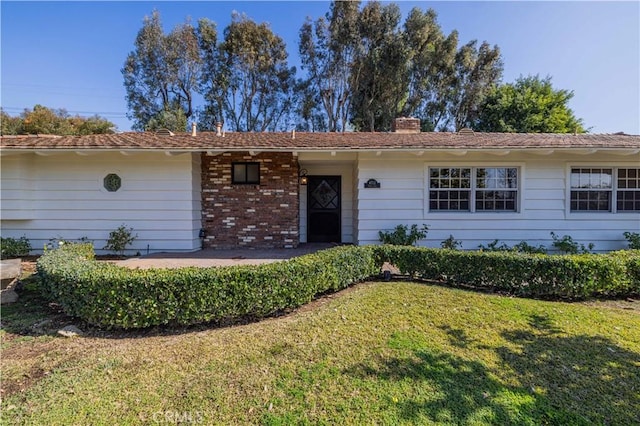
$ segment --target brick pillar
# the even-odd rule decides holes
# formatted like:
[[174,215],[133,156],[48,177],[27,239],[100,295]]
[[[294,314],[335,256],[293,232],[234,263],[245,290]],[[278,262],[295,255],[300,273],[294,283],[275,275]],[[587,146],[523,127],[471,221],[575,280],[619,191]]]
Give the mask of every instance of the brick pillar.
[[[299,191],[298,176],[299,168],[297,160],[291,153],[262,153],[252,156],[247,153],[228,152],[217,155],[202,153],[202,221],[206,234],[203,244],[204,248],[293,248],[299,245]],[[232,184],[232,164],[236,162],[260,162],[260,185]]]

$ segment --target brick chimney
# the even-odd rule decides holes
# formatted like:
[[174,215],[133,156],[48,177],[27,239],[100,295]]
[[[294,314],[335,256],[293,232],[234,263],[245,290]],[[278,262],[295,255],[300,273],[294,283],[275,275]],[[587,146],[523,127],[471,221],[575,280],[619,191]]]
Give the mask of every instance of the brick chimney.
[[416,118],[404,117],[398,117],[393,122],[391,131],[395,133],[421,133],[420,119]]

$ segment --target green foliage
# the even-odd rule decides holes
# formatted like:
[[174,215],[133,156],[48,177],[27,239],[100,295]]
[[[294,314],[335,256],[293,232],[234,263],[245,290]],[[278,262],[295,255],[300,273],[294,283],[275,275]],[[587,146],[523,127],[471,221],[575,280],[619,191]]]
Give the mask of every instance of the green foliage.
[[[201,129],[213,130],[219,121],[235,131],[280,131],[294,121],[299,129],[317,131],[346,131],[350,127],[362,131],[389,131],[396,116],[420,117],[424,130],[451,130],[469,126],[476,121],[480,103],[502,76],[502,62],[499,47],[473,40],[460,46],[457,30],[444,35],[433,10],[412,9],[403,24],[399,4],[370,2],[363,5],[358,1],[331,2],[327,15],[314,21],[310,18],[300,27],[298,49],[305,77],[295,80],[296,69],[289,66],[285,42],[265,23],[257,23],[243,15],[234,12],[231,22],[220,35],[214,22],[200,18],[196,29],[187,21],[165,35],[158,11],[145,19],[122,69],[130,118],[134,120],[134,129],[141,130],[156,127],[165,112],[182,111],[187,121],[196,116]],[[204,97],[204,106],[193,107],[196,94]]]
[[553,240],[552,246],[558,250],[563,253],[569,254],[588,253],[594,248],[594,244],[590,243],[586,246],[575,241],[574,241],[572,237],[568,235],[565,235],[559,238],[554,232],[550,232],[551,236]]
[[359,131],[389,131],[394,118],[401,116],[420,117],[423,131],[458,129],[468,126],[476,120],[479,105],[485,96],[500,79],[502,74],[502,61],[498,47],[485,42],[480,45],[474,40],[458,47],[459,39],[457,30],[445,36],[437,20],[436,12],[430,9],[425,12],[418,8],[412,8],[402,26],[400,9],[396,3],[367,2],[360,10],[360,1],[332,2],[329,13],[315,21],[308,19],[300,29],[299,50],[302,66],[308,72],[303,87],[311,89],[303,98],[302,118],[306,127],[314,126],[318,115],[324,119],[330,131],[345,130],[347,116],[353,128]]
[[0,243],[1,259],[5,259],[16,258],[23,256],[27,256],[32,248],[29,240],[24,236],[17,239],[8,237],[4,238],[5,237],[0,238]]
[[22,133],[23,124],[23,120],[19,116],[13,117],[0,108],[0,135],[17,135]]
[[522,253],[535,254],[546,254],[547,250],[545,246],[541,245],[537,246],[533,246],[522,240],[521,242],[513,246],[511,250]]
[[573,92],[565,90],[557,90],[552,87],[550,76],[542,79],[538,75],[518,78],[515,83],[509,83],[497,86],[488,94],[480,106],[479,116],[474,126],[476,130],[488,132],[549,133],[585,133],[582,120],[576,118],[573,112],[568,106],[568,102],[573,96]]
[[441,247],[444,249],[455,250],[459,249],[462,245],[462,242],[454,239],[453,235],[450,235],[449,237],[441,242]]
[[[49,242],[44,245],[44,251],[51,250],[55,250],[65,246],[73,245],[74,246],[83,245],[91,247],[91,251],[93,254],[93,241],[89,240],[89,238],[85,236],[75,240],[65,238],[59,235],[57,237],[51,238],[50,237]],[[69,250],[73,250],[73,248],[68,248]],[[80,251],[84,251],[83,249],[79,249]]]
[[299,31],[299,51],[302,69],[306,70],[307,78],[299,85],[302,91],[298,113],[302,122],[300,127],[307,130],[324,129],[330,131],[343,131],[347,130],[350,101],[349,91],[352,61],[359,45],[358,27],[359,1],[331,2],[328,17],[321,17],[314,22],[309,17]]
[[144,130],[151,131],[156,131],[162,129],[167,129],[173,132],[184,132],[187,127],[187,119],[183,110],[180,106],[178,106],[171,109],[164,109],[149,119]]
[[215,109],[224,112],[227,122],[233,131],[270,131],[281,130],[286,127],[285,120],[292,111],[294,102],[293,93],[295,86],[295,69],[288,66],[286,45],[282,38],[274,33],[267,23],[257,23],[245,16],[233,13],[231,23],[224,31],[224,41],[217,46],[219,54],[214,59],[220,61],[222,65],[205,63],[205,69],[217,71],[203,81],[207,91],[206,97],[213,100]]
[[406,225],[400,224],[392,231],[379,231],[379,239],[383,244],[400,245],[413,245],[418,241],[427,237],[426,236],[428,231],[428,226],[424,224],[419,229],[417,224],[412,224],[410,228]]
[[628,232],[628,231],[623,233],[623,234],[625,238],[628,242],[628,248],[631,249],[636,250],[640,250],[640,233],[634,232]]
[[546,254],[548,249],[541,245],[536,247],[536,246],[529,245],[526,241],[522,241],[512,247],[510,247],[505,243],[498,245],[499,241],[500,240],[496,239],[485,246],[481,244],[478,246],[479,250],[492,252],[497,251],[510,251],[522,253],[537,254]]
[[494,252],[497,251],[509,251],[511,250],[509,246],[504,243],[500,245],[498,245],[499,241],[500,240],[496,239],[489,243],[485,246],[481,244],[478,247],[479,250],[484,251]]
[[31,134],[79,135],[114,133],[116,128],[115,124],[97,115],[88,118],[69,115],[66,110],[62,109],[55,110],[39,105],[35,105],[33,110],[25,109],[21,115],[17,117],[13,117],[0,110],[0,120],[2,125],[1,134],[6,135]]
[[150,17],[146,16],[142,27],[136,37],[133,51],[128,54],[122,71],[130,119],[134,120],[133,128],[137,130],[145,130],[149,128],[163,127],[178,131],[186,131],[186,121],[194,114],[193,98],[198,91],[198,81],[202,66],[196,30],[189,21],[175,27],[170,33],[165,35],[159,12],[155,10]]
[[133,270],[111,264],[91,261],[63,246],[60,250],[50,251],[41,256],[37,266],[47,296],[61,305],[69,315],[77,316],[92,324],[110,328],[139,328],[162,324],[192,324],[213,321],[223,321],[247,317],[260,318],[307,303],[320,293],[340,290],[355,282],[364,280],[380,271],[375,263],[372,248],[348,246],[339,247],[281,262],[256,266],[238,266],[219,268],[139,269]]
[[107,243],[103,249],[111,251],[123,256],[127,246],[133,243],[133,241],[137,238],[137,234],[133,236],[133,228],[128,228],[123,224],[111,232],[110,232]]
[[520,296],[580,299],[597,296],[616,297],[640,294],[640,251],[627,250],[605,254],[586,254],[563,256],[536,254],[525,254],[510,252],[471,252],[423,248],[382,245],[375,248],[376,257],[379,264],[386,261],[398,267],[401,272],[417,278],[442,281],[452,286],[482,288],[506,292]]

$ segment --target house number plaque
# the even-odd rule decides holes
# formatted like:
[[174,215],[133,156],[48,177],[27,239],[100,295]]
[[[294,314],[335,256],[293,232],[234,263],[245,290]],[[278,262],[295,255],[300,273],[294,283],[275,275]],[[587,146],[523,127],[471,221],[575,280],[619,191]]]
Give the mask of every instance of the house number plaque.
[[373,179],[370,179],[364,183],[364,188],[379,188],[381,187],[379,182],[377,180]]

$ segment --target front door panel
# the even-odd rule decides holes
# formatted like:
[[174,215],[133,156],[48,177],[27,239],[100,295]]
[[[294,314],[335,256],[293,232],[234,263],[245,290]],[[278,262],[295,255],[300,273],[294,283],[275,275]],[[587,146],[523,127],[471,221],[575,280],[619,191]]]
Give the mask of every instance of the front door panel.
[[341,242],[341,176],[310,176],[308,180],[307,190],[308,210],[308,242]]

